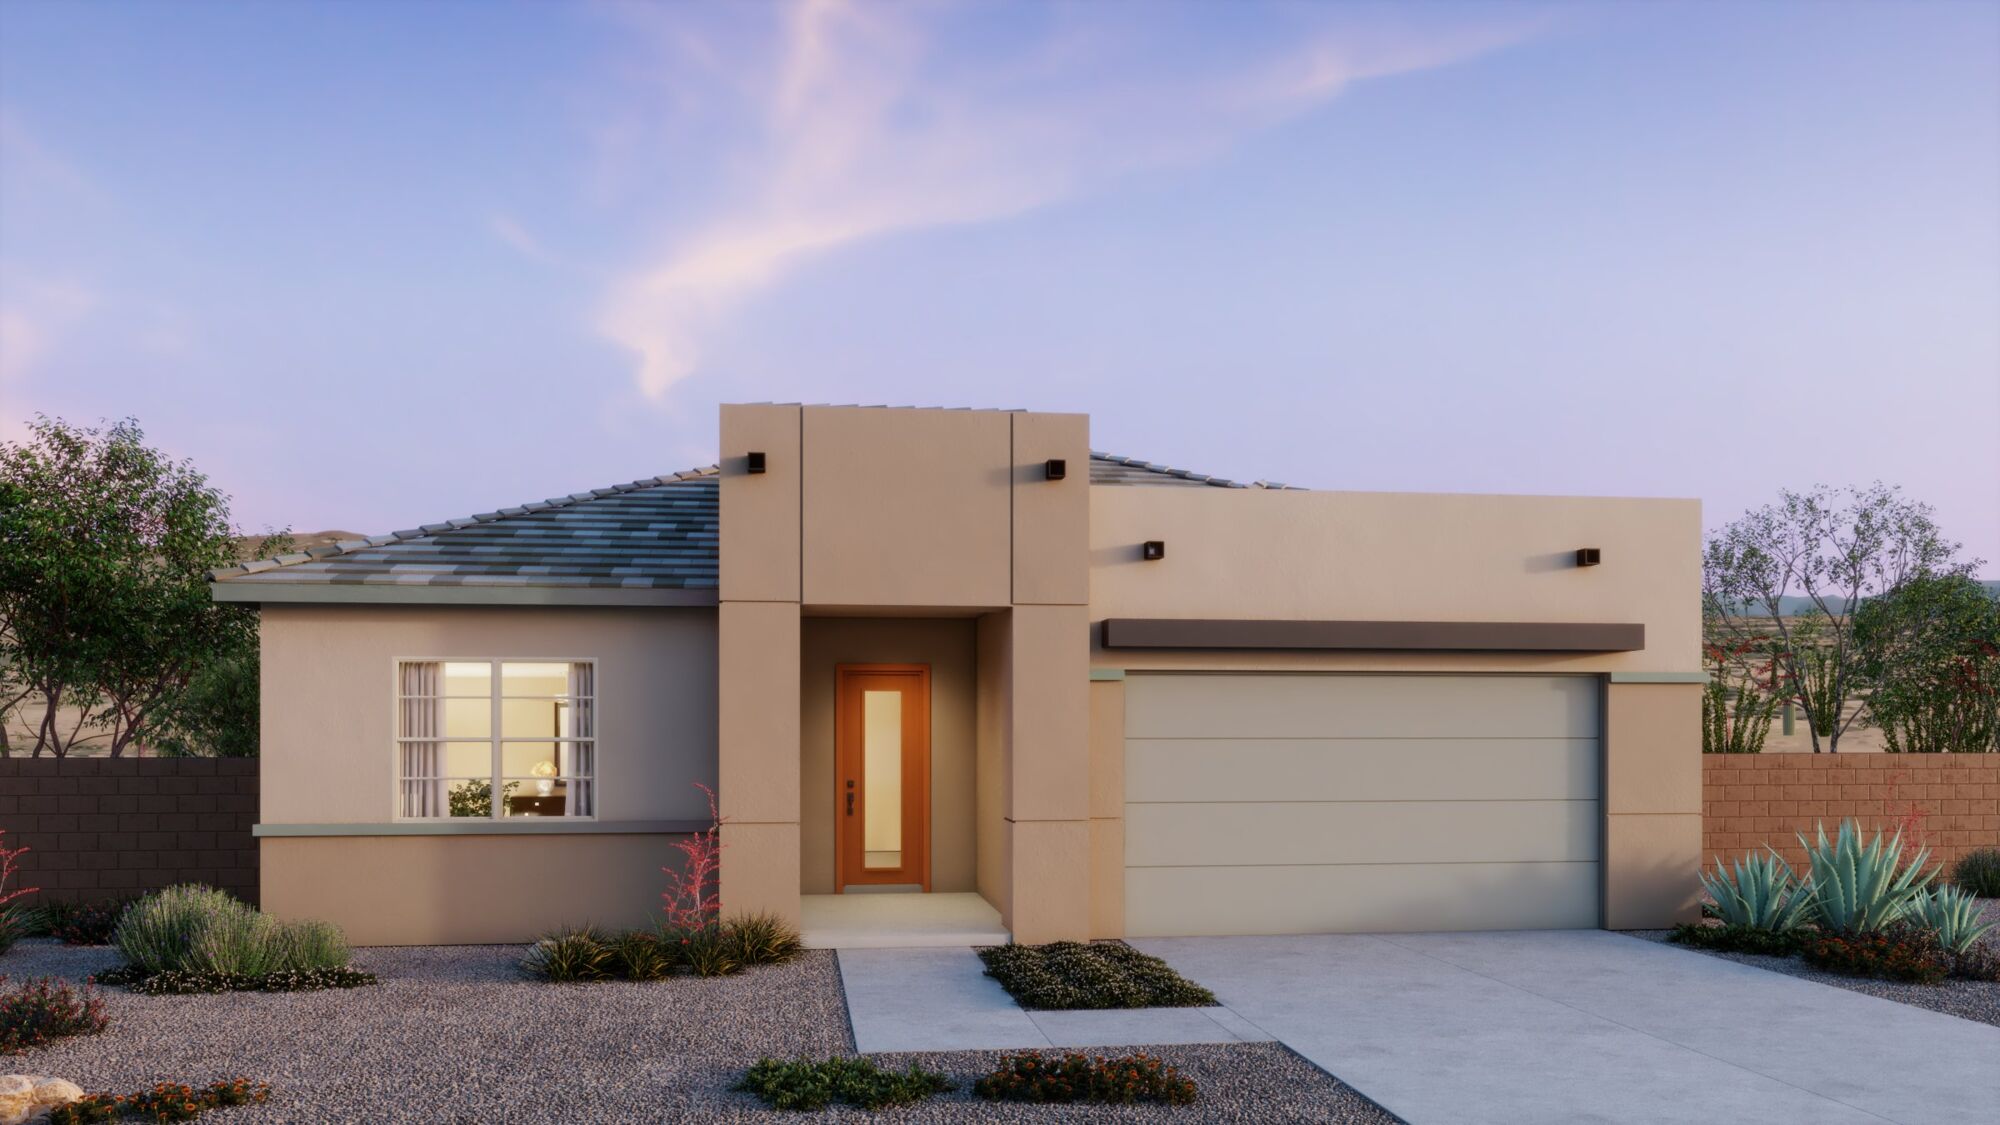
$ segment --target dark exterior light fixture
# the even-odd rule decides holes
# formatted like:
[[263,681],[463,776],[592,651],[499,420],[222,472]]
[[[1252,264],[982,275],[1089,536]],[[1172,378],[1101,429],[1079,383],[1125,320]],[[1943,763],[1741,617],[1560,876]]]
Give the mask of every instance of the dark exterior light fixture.
[[1148,561],[1154,561],[1163,560],[1165,553],[1165,546],[1164,541],[1154,540],[1145,542],[1142,546],[1142,558]]
[[760,450],[747,453],[747,473],[754,475],[764,474],[766,470],[766,454]]
[[1598,566],[1601,562],[1601,549],[1593,547],[1578,548],[1575,553],[1576,566],[1581,567]]
[[1066,478],[1066,459],[1052,458],[1045,461],[1045,478],[1050,481],[1060,481]]

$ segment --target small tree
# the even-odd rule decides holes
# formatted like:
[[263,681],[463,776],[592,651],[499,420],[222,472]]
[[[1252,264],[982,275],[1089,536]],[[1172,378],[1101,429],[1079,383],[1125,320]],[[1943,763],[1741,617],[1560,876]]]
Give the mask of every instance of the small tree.
[[[0,696],[38,699],[43,711],[35,730],[34,755],[66,756],[87,728],[108,731],[111,755],[121,755],[149,732],[192,678],[221,659],[255,651],[255,613],[245,607],[214,604],[209,595],[206,572],[236,560],[225,497],[186,461],[173,461],[145,444],[143,432],[130,419],[104,429],[79,428],[38,416],[26,441],[0,443],[0,660],[7,682]],[[58,721],[65,706],[78,716],[71,724]]]
[[[1836,491],[1821,485],[1806,493],[1782,492],[1778,503],[1754,510],[1712,535],[1704,551],[1703,584],[1704,613],[1732,643],[1751,643],[1775,635],[1779,669],[1794,689],[1806,714],[1814,751],[1837,752],[1839,739],[1861,712],[1846,710],[1860,685],[1860,657],[1853,644],[1850,614],[1866,600],[1922,576],[1967,576],[1975,563],[1954,562],[1959,545],[1942,537],[1929,506],[1903,497],[1899,489],[1879,484]],[[1784,612],[1787,596],[1804,596],[1813,612],[1803,636]]]
[[1758,650],[1746,645],[1729,646],[1710,644],[1706,652],[1714,666],[1702,698],[1703,752],[1723,754],[1760,754],[1769,735],[1772,717],[1780,699],[1775,660],[1769,660],[1762,676],[1752,664],[1739,669],[1735,666]]
[[1868,720],[1882,730],[1886,749],[1892,752],[2000,752],[2000,599],[1966,577],[1925,577],[1915,578],[1861,607],[1855,614],[1854,633],[1862,671],[1872,687]]

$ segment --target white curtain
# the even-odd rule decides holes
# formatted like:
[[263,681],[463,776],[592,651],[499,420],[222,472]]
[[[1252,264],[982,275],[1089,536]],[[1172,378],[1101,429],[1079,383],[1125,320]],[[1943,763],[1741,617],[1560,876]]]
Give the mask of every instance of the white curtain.
[[[441,664],[434,662],[405,662],[400,668],[400,737],[407,740],[439,738],[444,731]],[[443,771],[443,745],[434,741],[404,741],[402,745],[403,816],[428,817],[446,815],[445,782],[439,776]]]
[[576,740],[565,744],[559,758],[560,772],[566,776],[564,814],[571,816],[594,815],[594,665],[578,661],[570,665],[568,687],[570,705],[568,709],[569,729],[564,732],[565,737]]

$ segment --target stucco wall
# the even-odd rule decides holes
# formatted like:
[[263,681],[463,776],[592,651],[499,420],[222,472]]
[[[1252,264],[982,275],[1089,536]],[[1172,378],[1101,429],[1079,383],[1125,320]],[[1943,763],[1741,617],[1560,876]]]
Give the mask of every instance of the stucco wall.
[[976,891],[975,810],[975,621],[971,618],[807,618],[801,626],[801,716],[800,775],[801,891],[809,895],[835,892],[835,706],[837,666],[844,663],[922,663],[931,667],[931,874],[934,893]]
[[693,783],[716,784],[716,623],[713,609],[650,608],[268,606],[261,611],[262,690],[260,822],[267,824],[386,823],[395,820],[395,663],[400,659],[507,658],[596,659],[599,821],[706,818],[706,802]]
[[[1091,617],[1179,618],[1643,623],[1647,630],[1644,651],[1598,654],[1500,654],[1096,651],[1096,664],[1117,667],[1561,671],[1699,672],[1699,505],[1697,501],[1103,486],[1091,494]],[[1600,547],[1604,563],[1587,569],[1573,566],[1575,548]],[[1144,562],[1139,547],[1147,540],[1164,540],[1166,558]]]

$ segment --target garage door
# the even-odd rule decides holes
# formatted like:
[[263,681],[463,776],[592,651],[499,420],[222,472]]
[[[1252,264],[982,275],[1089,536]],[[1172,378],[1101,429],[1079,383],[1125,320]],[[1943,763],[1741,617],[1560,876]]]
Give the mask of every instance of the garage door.
[[1132,936],[1594,927],[1599,918],[1599,708],[1596,680],[1586,677],[1134,674],[1126,681],[1126,926]]

